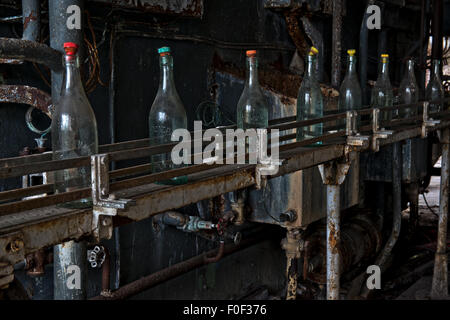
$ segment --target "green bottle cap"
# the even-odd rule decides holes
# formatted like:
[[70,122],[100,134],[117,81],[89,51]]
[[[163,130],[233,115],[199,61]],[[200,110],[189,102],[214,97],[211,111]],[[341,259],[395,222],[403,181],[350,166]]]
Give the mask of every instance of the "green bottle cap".
[[162,47],[158,49],[158,53],[161,54],[166,53],[170,53],[171,51],[170,47]]

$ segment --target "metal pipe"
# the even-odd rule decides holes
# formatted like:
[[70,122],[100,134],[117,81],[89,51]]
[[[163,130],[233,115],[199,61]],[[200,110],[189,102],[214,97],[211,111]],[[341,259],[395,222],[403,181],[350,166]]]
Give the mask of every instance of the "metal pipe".
[[301,231],[298,229],[288,229],[287,231],[286,238],[282,242],[282,246],[285,251],[287,260],[286,266],[287,288],[286,296],[286,300],[296,300],[297,293],[298,277],[298,260],[301,256],[302,246]]
[[105,258],[102,265],[102,295],[106,295],[110,294],[110,255],[109,251],[105,246],[104,249]]
[[333,30],[332,37],[333,44],[332,51],[332,87],[338,88],[340,84],[341,74],[341,53],[342,49],[341,47],[342,25],[342,19],[343,5],[342,0],[334,0],[333,3],[333,13],[332,26]]
[[205,263],[206,264],[213,263],[217,262],[223,257],[225,244],[224,240],[220,240],[219,248],[216,255],[212,257],[208,257],[207,254],[204,259]]
[[[374,264],[378,266],[383,273],[386,269],[388,260],[397,241],[398,240],[401,228],[401,198],[402,192],[401,188],[402,178],[402,147],[401,142],[397,142],[392,145],[393,150],[392,177],[392,182],[393,188],[392,192],[393,196],[393,224],[391,234],[381,253],[378,256]],[[367,298],[370,292],[366,285],[364,287],[361,296]]]
[[326,190],[327,188],[327,300],[339,300],[340,280],[340,255],[339,251],[340,237],[340,185],[332,184],[328,184]]
[[367,7],[371,5],[373,1],[368,0],[366,8],[362,22],[360,32],[360,36],[359,59],[359,67],[360,83],[363,95],[363,105],[367,105],[369,101],[368,102],[367,85],[367,79],[368,49],[369,31],[367,26],[367,22],[369,15],[367,12]]
[[433,9],[432,32],[432,39],[433,37],[432,46],[432,59],[442,59],[443,49],[443,45],[442,41],[443,35],[443,11],[444,13],[443,6],[443,0],[433,0]]
[[0,58],[5,59],[12,59],[25,60],[45,65],[54,71],[61,72],[62,70],[62,54],[46,45],[34,41],[8,38],[0,38]]
[[448,297],[448,280],[447,241],[447,228],[449,204],[449,155],[450,129],[447,128],[441,131],[442,156],[441,163],[441,174],[440,197],[440,204],[438,230],[437,241],[437,247],[435,255],[435,259],[433,276],[431,293],[430,296],[434,299],[440,299]]
[[39,41],[40,29],[40,0],[22,0],[22,10],[23,28],[23,32],[22,39],[25,40],[35,41]]
[[[54,246],[54,300],[78,300],[86,298],[87,254],[85,242],[77,242],[72,241]],[[82,58],[84,43],[82,29],[71,29],[67,28],[67,20],[69,16],[67,12],[67,8],[72,5],[78,6],[82,13],[84,8],[84,0],[49,0],[49,17],[50,39],[50,46],[63,55],[63,42],[74,42],[79,45]],[[61,67],[60,70],[52,70],[52,99],[55,104],[59,100],[63,74]],[[71,289],[67,286],[67,282],[72,274],[68,274],[67,268],[74,265],[77,266],[79,275],[81,280],[78,287]],[[62,66],[62,59],[57,62]]]
[[49,94],[34,87],[27,86],[23,85],[0,85],[0,103],[15,103],[26,104],[34,107],[42,111],[50,117],[50,108],[52,104],[51,97]]
[[[216,250],[212,250],[205,254],[199,255],[187,260],[171,266],[145,277],[130,283],[116,290],[108,297],[100,296],[91,298],[90,300],[119,300],[128,298],[162,283],[186,273],[209,263],[204,258],[210,255],[216,254]],[[231,244],[224,246],[222,258],[226,256],[258,243],[264,238],[260,235],[255,237],[244,240],[238,245]]]
[[[67,28],[67,20],[70,16],[67,12],[67,8],[72,5],[78,6],[83,13],[84,9],[84,0],[49,0],[49,15],[50,47],[63,54],[63,46],[64,42],[73,42],[79,44],[79,49],[80,61],[82,61],[84,50],[84,42],[82,28],[78,29],[71,29]],[[52,98],[54,103],[58,101],[60,94],[63,74],[62,69],[62,62],[61,55],[57,62],[60,67],[59,70],[52,70]],[[83,21],[81,21],[81,26],[83,26]],[[81,15],[81,19],[83,20],[83,15]]]
[[84,241],[82,242],[69,241],[59,245],[54,246],[54,300],[84,300],[86,297],[87,256],[86,245]]

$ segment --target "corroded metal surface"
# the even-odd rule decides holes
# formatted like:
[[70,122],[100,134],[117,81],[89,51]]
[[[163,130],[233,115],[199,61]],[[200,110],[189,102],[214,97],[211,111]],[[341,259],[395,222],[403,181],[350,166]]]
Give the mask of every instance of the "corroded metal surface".
[[61,53],[45,45],[34,41],[18,39],[4,38],[0,38],[0,58],[7,59],[16,59],[29,61],[45,65],[51,69],[58,71],[62,70],[62,57]]
[[43,91],[39,89],[32,87],[24,85],[0,85],[0,102],[5,103],[13,103],[26,104],[34,107],[44,112],[50,117],[50,108],[52,104],[52,100],[50,95]]
[[[120,6],[126,8],[132,8],[142,10],[146,12],[166,14],[179,14],[185,16],[201,17],[203,14],[203,0],[134,0],[114,0],[114,6]],[[110,4],[112,0],[90,0],[93,2],[97,2],[101,3]]]

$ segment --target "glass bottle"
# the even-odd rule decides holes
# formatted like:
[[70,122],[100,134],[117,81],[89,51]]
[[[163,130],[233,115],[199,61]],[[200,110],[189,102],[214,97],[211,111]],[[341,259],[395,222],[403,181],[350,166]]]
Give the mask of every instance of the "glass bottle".
[[[352,49],[347,51],[348,55],[348,66],[346,75],[341,85],[338,106],[338,113],[349,111],[362,109],[362,91],[360,86],[356,68],[357,59],[355,55],[356,50]],[[358,116],[357,127],[359,127],[359,118]],[[345,120],[343,120],[341,124],[345,124]]]
[[[307,68],[299,90],[297,102],[297,121],[301,121],[323,117],[323,96],[316,75],[316,63],[318,51],[315,47],[312,47],[307,58]],[[297,141],[309,139],[323,135],[323,124],[321,123],[306,127],[297,128]]]
[[[436,101],[444,99],[444,91],[441,78],[440,77],[440,60],[434,59],[432,63],[432,74],[430,80],[426,89],[426,100],[431,101]],[[438,112],[443,111],[442,103],[433,103],[435,104],[430,104],[429,108],[429,112]]]
[[[55,106],[51,125],[53,160],[59,160],[92,155],[98,153],[98,146],[97,125],[95,115],[87,97],[81,81],[79,68],[78,49],[78,45],[67,41],[64,45],[65,54],[64,57],[64,64],[65,68],[61,91],[61,95]],[[55,171],[55,193],[64,192],[79,188],[90,186],[91,174],[90,167],[83,167]]]
[[258,81],[258,67],[257,50],[248,50],[246,53],[247,76],[244,89],[238,102],[237,109],[237,127],[241,129],[256,128],[267,128],[268,126],[269,110],[266,99],[264,96]]
[[[393,105],[393,91],[390,80],[389,75],[389,54],[381,54],[381,68],[379,72],[378,78],[374,87],[372,90],[371,104],[373,108],[378,108],[389,107]],[[388,121],[392,120],[392,111],[387,112],[381,112],[381,120]]]
[[[407,63],[407,66],[404,77],[401,82],[399,90],[399,104],[416,104],[419,100],[419,90],[416,79],[414,71],[414,60],[408,58]],[[405,118],[417,116],[417,107],[412,108],[403,108],[398,110],[400,118]]]
[[[172,132],[177,129],[187,129],[187,117],[185,109],[175,87],[173,72],[173,59],[170,47],[163,47],[158,49],[160,64],[160,79],[158,91],[155,99],[151,107],[149,115],[149,134],[151,146],[172,143],[171,138]],[[152,165],[152,170],[154,173],[161,172],[173,169],[180,166],[174,165],[171,159],[171,153],[154,155],[151,157]],[[187,182],[187,176],[182,176],[173,178],[169,180],[159,182],[162,184],[182,184]]]

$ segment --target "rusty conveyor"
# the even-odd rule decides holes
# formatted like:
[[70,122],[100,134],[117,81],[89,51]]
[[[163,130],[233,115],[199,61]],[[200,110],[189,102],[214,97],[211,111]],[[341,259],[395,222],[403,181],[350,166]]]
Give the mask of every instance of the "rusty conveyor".
[[[261,177],[257,177],[259,164],[235,165],[200,164],[151,175],[151,163],[109,171],[109,162],[146,158],[154,154],[170,152],[175,144],[148,147],[148,139],[138,140],[100,146],[98,155],[57,161],[52,160],[52,152],[34,155],[0,160],[0,179],[90,165],[93,173],[92,188],[83,189],[24,200],[21,198],[53,192],[53,185],[49,184],[0,192],[0,225],[0,260],[13,265],[23,260],[26,255],[48,246],[56,245],[65,241],[87,238],[94,242],[111,237],[113,227],[128,222],[139,221],[158,214],[230,192],[260,185]],[[292,142],[296,135],[288,134],[279,139],[285,143],[280,146],[280,158],[282,162],[278,173],[271,178],[322,165],[322,170],[332,163],[349,163],[358,157],[360,152],[377,152],[381,146],[417,137],[426,137],[429,132],[450,128],[450,111],[428,114],[428,101],[412,105],[402,105],[379,109],[368,108],[363,110],[332,115],[318,119],[296,122],[294,117],[272,120],[268,129],[289,130],[318,123],[328,123],[339,119],[347,121],[345,129],[304,141]],[[392,120],[386,123],[380,123],[380,113],[391,112],[406,107],[419,109],[421,115],[413,118]],[[188,174],[189,184],[175,186],[159,185],[154,182]],[[94,206],[82,209],[67,208],[64,204],[79,199],[92,197]],[[371,117],[356,133],[356,118]],[[296,227],[295,223],[285,222],[282,226],[289,230]],[[321,146],[304,148],[316,142],[322,142]],[[324,184],[333,184],[324,177]]]

